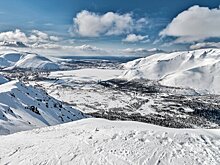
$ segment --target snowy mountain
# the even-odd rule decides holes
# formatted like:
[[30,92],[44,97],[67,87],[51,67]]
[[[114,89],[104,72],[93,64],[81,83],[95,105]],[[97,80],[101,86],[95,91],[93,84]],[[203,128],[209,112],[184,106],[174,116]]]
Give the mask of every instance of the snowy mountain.
[[167,53],[161,53],[152,55],[148,57],[135,60],[122,65],[127,69],[121,77],[129,80],[137,78],[138,79],[144,79],[159,80],[161,84],[165,85],[183,87],[189,88],[193,88],[201,92],[209,92],[213,93],[218,94],[220,93],[220,85],[219,87],[220,77],[219,75],[220,71],[220,49],[202,49],[198,50]]
[[10,51],[11,52],[3,52],[0,56],[0,68],[4,68],[5,70],[20,69],[29,69],[48,70],[57,70],[60,68],[59,64],[58,64],[50,59],[47,58],[43,56],[36,54],[24,52]]
[[4,42],[0,42],[0,46],[8,47],[19,48],[24,48],[29,47],[27,45],[22,42],[18,41],[10,41],[12,42],[6,41],[2,41]]
[[215,165],[220,164],[220,144],[219,140],[220,134],[220,130],[182,129],[174,129],[161,127],[153,125],[135,122],[109,121],[102,119],[94,119],[90,118],[56,126],[37,129],[31,131],[23,132],[5,136],[0,136],[0,146],[1,150],[0,155],[0,160],[1,164],[98,164],[96,165],[111,164],[125,165],[132,164],[147,164],[151,165],[156,164],[167,164],[171,165],[184,164],[192,164]]
[[16,81],[11,81],[0,85],[0,134],[7,134],[30,129],[47,126],[53,125],[85,118],[85,116],[79,111],[66,106],[61,102],[53,98],[46,93],[42,90],[35,88],[31,86],[27,86],[20,82]]

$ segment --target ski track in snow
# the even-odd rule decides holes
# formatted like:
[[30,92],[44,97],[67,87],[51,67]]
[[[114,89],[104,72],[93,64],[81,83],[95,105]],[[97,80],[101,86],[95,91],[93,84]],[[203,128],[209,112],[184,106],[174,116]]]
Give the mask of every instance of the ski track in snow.
[[220,130],[196,130],[184,129],[184,130],[165,128],[157,126],[135,122],[129,122],[109,121],[102,119],[83,119],[83,120],[61,125],[33,130],[0,137],[0,146],[1,150],[0,155],[0,164],[86,164],[140,164],[149,164],[153,165],[166,164],[207,164],[207,165],[220,163],[219,154],[220,156]]

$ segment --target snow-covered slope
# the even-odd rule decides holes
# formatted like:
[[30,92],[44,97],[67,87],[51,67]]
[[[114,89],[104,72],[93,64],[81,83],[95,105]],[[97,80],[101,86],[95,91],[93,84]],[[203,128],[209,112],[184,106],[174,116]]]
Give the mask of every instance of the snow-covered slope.
[[0,136],[0,146],[1,150],[0,155],[0,163],[3,164],[81,164],[94,164],[98,165],[109,164],[122,165],[137,164],[162,165],[166,164],[173,165],[192,164],[215,165],[220,164],[220,141],[220,130],[207,130],[173,129],[135,122],[108,121],[103,119],[84,119],[77,121],[57,126],[43,128],[30,131],[17,133],[12,135]]
[[7,52],[3,52],[0,56],[0,68],[5,68],[3,69],[9,70],[17,68],[24,69],[30,69],[49,70],[58,70],[60,67],[57,63],[47,58],[37,54],[30,53],[24,52],[9,51]]
[[5,76],[0,75],[0,85],[5,83],[9,81],[4,77]]
[[35,54],[28,54],[24,56],[23,57],[23,58],[16,62],[14,66],[12,67],[15,68],[24,68],[22,69],[28,68],[32,68],[42,70],[57,70],[59,69],[59,65],[53,62],[45,57]]
[[158,80],[164,85],[188,87],[203,91],[207,90],[212,93],[220,93],[220,85],[219,87],[220,77],[219,75],[220,71],[220,49],[199,49],[201,50],[186,51],[180,52],[166,53],[156,54],[148,57],[135,60],[124,64],[124,67],[128,70],[120,77],[128,79],[141,78],[147,79]]
[[84,118],[84,115],[80,111],[76,110],[64,105],[59,101],[51,97],[45,92],[42,90],[35,88],[31,86],[27,86],[17,81],[13,81],[0,85],[0,134],[7,134],[16,132],[45,126],[54,125],[62,123],[76,120]]

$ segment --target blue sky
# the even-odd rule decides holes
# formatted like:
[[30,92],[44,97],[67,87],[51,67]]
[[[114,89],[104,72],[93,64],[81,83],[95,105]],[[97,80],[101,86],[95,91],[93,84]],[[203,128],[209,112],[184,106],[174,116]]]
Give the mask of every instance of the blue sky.
[[[200,44],[207,45],[208,42],[211,46],[219,44],[219,34],[214,35],[210,33],[206,34],[205,30],[195,35],[193,31],[206,20],[215,16],[219,19],[219,0],[186,0],[182,1],[176,0],[155,0],[151,1],[145,0],[113,0],[109,1],[101,0],[9,0],[5,1],[0,1],[0,40],[17,40],[26,42],[28,44],[35,44],[35,46],[41,44],[49,44],[71,46],[75,46],[77,50],[84,50],[86,51],[104,53],[104,50],[127,50],[128,53],[137,50],[142,50],[156,48],[168,50],[187,49],[191,46]],[[187,24],[193,22],[196,15],[203,15],[204,19],[200,18],[195,18],[202,21],[195,21],[199,23],[185,28],[189,31],[180,30],[176,32],[177,27],[182,27],[180,22],[175,21],[180,19]],[[210,20],[210,25],[214,27],[210,29],[215,31],[216,26],[220,28],[220,22],[213,19]],[[185,11],[185,13],[181,15],[177,18],[177,16]],[[18,38],[24,35],[23,40]],[[20,30],[15,33],[16,28]],[[191,26],[193,30],[190,31]]]

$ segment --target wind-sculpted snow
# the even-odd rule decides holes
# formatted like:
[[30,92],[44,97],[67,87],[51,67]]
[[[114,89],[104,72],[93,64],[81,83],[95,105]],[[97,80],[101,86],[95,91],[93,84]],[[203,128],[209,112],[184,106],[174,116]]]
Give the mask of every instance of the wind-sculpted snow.
[[35,88],[31,86],[27,86],[17,81],[12,81],[7,83],[0,85],[0,134],[7,134],[25,130],[33,129],[34,128],[47,126],[54,125],[66,122],[73,121],[84,118],[86,117],[79,111],[69,107],[65,105],[61,102],[51,97],[45,92],[42,90]]
[[73,122],[66,124],[38,129],[30,131],[17,133],[12,135],[0,136],[0,146],[1,150],[0,155],[0,164],[81,164],[79,165],[90,164],[102,165],[105,164],[127,165],[140,164],[166,164],[173,165],[192,164],[215,165],[220,164],[220,141],[220,130],[211,130],[185,129],[183,130],[166,128],[143,123],[133,122],[109,121],[102,119],[84,119],[82,120]]
[[218,94],[220,93],[220,85],[219,87],[220,78],[218,74],[220,73],[220,49],[200,49],[200,50],[177,52],[156,54],[148,57],[135,60],[122,65],[127,69],[121,77],[128,79],[142,78],[144,79],[159,80],[161,84],[166,85],[173,86],[188,87],[193,88],[201,92],[208,92]]
[[36,54],[24,52],[9,51],[7,52],[2,52],[4,53],[0,55],[0,68],[7,70],[20,69],[29,69],[46,70],[56,70],[60,69],[60,65],[47,58]]

